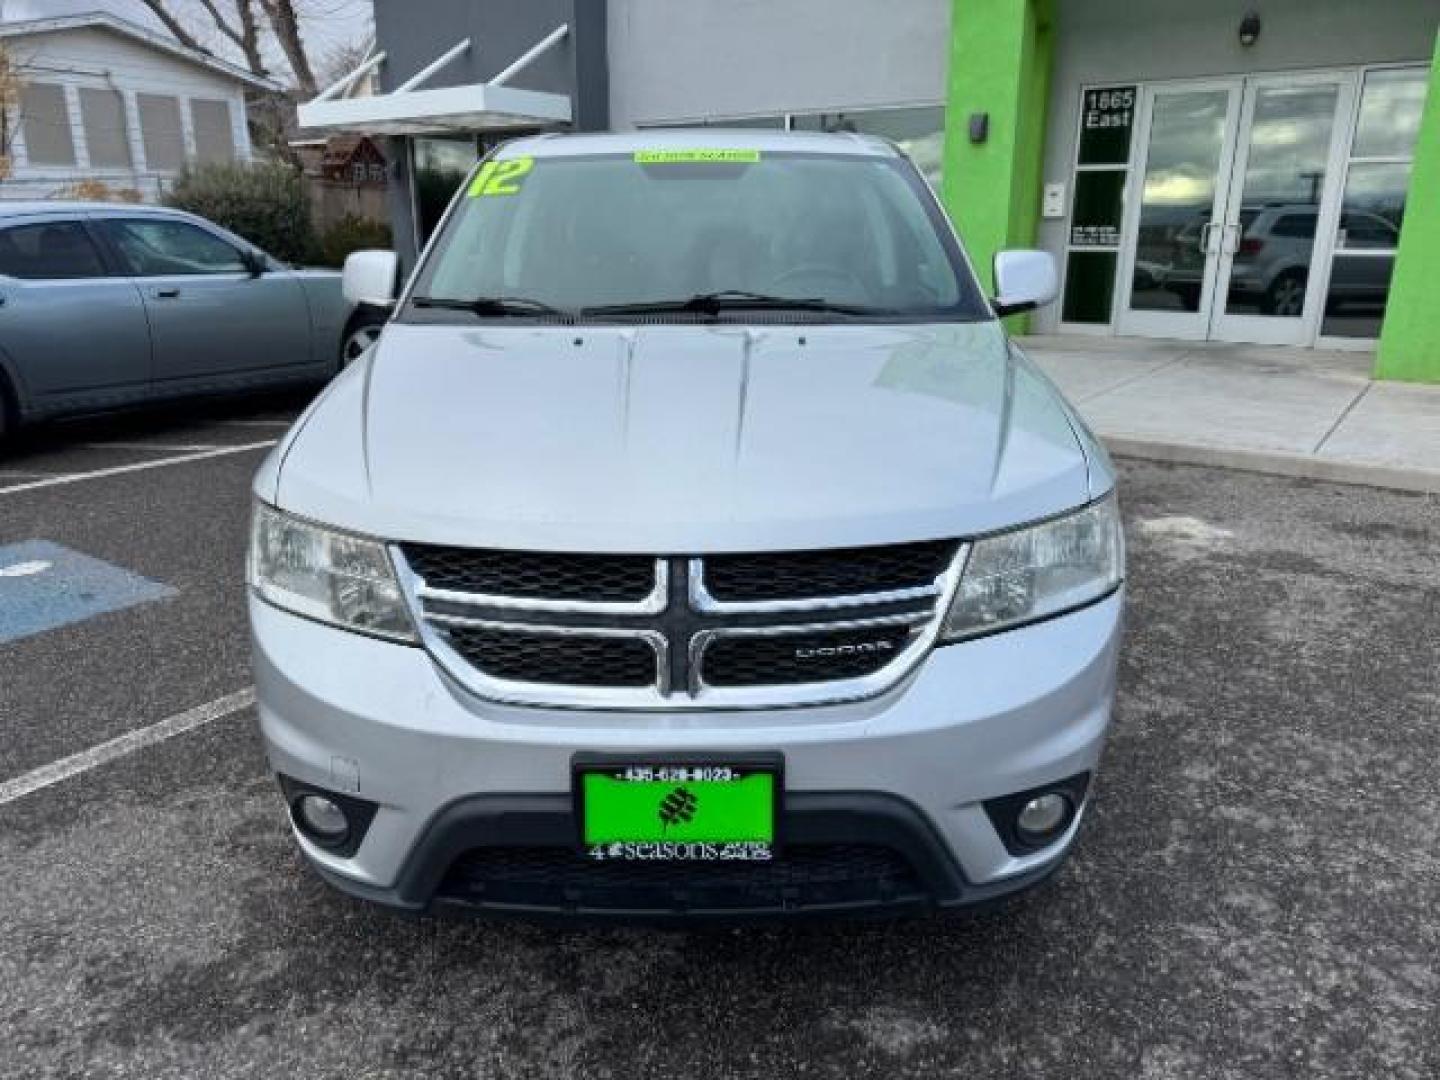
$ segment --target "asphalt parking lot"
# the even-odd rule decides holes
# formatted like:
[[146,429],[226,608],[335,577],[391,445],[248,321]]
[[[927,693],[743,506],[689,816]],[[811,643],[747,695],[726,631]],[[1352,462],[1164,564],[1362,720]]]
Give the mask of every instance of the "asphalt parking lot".
[[[1116,726],[1091,817],[1073,860],[1048,888],[979,916],[899,922],[666,931],[590,931],[398,919],[330,894],[298,861],[242,695],[249,684],[241,576],[250,475],[302,401],[280,399],[86,422],[31,435],[0,459],[0,601],[0,720],[0,1075],[18,1077],[903,1077],[1433,1077],[1440,1074],[1440,801],[1440,499],[1182,466],[1124,462],[1124,497],[1131,548],[1131,622]],[[13,600],[59,569],[82,581],[65,610]],[[170,738],[125,737],[177,716]]]

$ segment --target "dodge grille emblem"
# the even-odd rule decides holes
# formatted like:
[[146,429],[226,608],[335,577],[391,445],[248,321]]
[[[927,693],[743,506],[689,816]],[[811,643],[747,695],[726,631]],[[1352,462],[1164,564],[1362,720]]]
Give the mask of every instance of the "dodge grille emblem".
[[891,652],[895,649],[893,643],[887,640],[872,641],[828,646],[800,647],[795,650],[794,655],[797,660],[824,659]]

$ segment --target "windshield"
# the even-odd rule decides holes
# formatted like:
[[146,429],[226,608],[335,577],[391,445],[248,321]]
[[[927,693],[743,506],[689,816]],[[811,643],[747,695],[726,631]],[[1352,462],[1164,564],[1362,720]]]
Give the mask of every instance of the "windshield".
[[[939,210],[912,166],[903,159],[768,151],[668,150],[604,155],[513,157],[485,162],[471,179],[418,276],[406,315],[428,320],[485,317],[535,317],[545,312],[606,318],[703,299],[710,314],[761,306],[782,310],[841,311],[850,316],[905,319],[980,320],[991,316]],[[476,300],[521,301],[460,312],[454,308]]]

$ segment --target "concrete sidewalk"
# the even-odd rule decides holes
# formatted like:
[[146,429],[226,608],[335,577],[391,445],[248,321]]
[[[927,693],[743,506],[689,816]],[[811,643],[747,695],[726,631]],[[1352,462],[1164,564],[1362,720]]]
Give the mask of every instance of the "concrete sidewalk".
[[1023,348],[1057,383],[1115,454],[1440,493],[1440,387],[1375,381],[1368,376],[1374,357],[1368,353],[1134,339],[1045,335],[1019,339]]

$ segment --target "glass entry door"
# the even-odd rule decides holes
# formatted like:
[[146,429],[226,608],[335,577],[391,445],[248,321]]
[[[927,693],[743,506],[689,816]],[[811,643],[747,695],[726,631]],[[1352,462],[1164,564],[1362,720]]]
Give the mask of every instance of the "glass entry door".
[[1196,340],[1207,338],[1220,261],[1223,203],[1229,183],[1242,90],[1240,79],[1146,87],[1142,94],[1138,130],[1143,134],[1137,164],[1138,192],[1128,213],[1126,255],[1120,274],[1122,293],[1118,331],[1127,334]]
[[1328,74],[1247,81],[1239,142],[1222,230],[1219,275],[1223,285],[1214,304],[1211,336],[1220,340],[1297,345],[1313,342],[1324,298],[1310,286],[1314,271],[1327,265],[1335,229],[1345,141],[1340,118],[1350,118],[1354,91],[1353,74]]
[[1324,304],[1318,290],[1310,288],[1311,268],[1327,266],[1336,227],[1347,120],[1352,112],[1355,76],[1349,72],[1158,84],[1144,88],[1138,120],[1140,139],[1126,215],[1117,331],[1126,334],[1194,340],[1214,339],[1267,344],[1313,343]]

